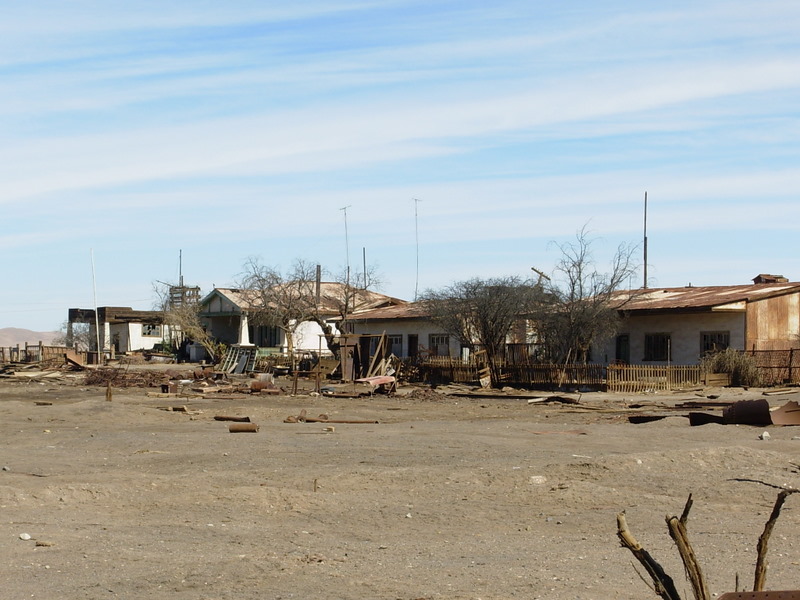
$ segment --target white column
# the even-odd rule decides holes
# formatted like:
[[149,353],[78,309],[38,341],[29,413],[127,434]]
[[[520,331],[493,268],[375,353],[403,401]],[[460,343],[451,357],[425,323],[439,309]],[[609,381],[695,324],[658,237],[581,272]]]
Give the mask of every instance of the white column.
[[238,341],[238,345],[247,346],[252,345],[250,341],[249,334],[249,328],[248,317],[246,313],[241,313],[240,323]]

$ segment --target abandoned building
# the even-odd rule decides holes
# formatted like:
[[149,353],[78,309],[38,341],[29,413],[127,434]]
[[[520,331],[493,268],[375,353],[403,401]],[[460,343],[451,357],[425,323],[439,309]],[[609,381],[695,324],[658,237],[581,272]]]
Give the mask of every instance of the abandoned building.
[[101,350],[105,353],[122,353],[140,350],[150,350],[170,337],[169,326],[164,323],[164,314],[160,311],[151,311],[135,310],[129,307],[98,307],[96,315],[94,309],[69,308],[68,313],[66,340],[67,346],[73,346],[75,342],[74,324],[88,324],[88,334],[85,341],[90,350],[96,351],[98,335]]
[[[258,310],[241,290],[230,288],[215,288],[200,301],[200,317],[207,326],[207,332],[218,341],[230,345],[255,346],[273,349],[277,352],[286,352],[287,344],[285,332],[277,326],[252,325],[252,311]],[[344,284],[335,282],[320,282],[316,311],[338,331],[337,325],[341,320],[340,306],[346,294],[352,295],[350,314],[355,315],[373,309],[407,304],[405,301],[371,291],[347,289]],[[321,327],[314,321],[308,320],[296,325],[293,339],[295,351],[328,351]]]
[[628,295],[627,301],[620,309],[622,324],[617,336],[603,348],[597,359],[628,364],[672,364],[694,365],[708,352],[730,348],[741,350],[784,350],[797,347],[800,342],[800,282],[790,282],[782,276],[762,274],[753,279],[754,283],[749,285],[669,288],[657,288],[618,293],[617,297],[621,299]]

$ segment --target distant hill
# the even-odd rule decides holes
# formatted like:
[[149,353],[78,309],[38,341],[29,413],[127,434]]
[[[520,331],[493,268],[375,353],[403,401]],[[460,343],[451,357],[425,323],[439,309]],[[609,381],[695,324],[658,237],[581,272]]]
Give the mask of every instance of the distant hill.
[[38,344],[40,341],[47,345],[51,344],[54,338],[59,335],[59,332],[39,332],[18,328],[9,327],[7,328],[0,328],[0,347],[10,347],[18,345],[24,346],[26,342],[29,344]]

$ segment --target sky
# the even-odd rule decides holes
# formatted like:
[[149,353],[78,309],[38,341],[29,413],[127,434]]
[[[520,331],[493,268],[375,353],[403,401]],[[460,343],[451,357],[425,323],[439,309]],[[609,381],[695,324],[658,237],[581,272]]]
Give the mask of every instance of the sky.
[[[532,276],[531,266],[550,274],[560,257],[559,247],[586,229],[598,271],[603,272],[621,243],[634,248],[634,260],[642,264],[644,196],[647,191],[648,284],[652,287],[744,284],[761,272],[800,280],[800,119],[800,4],[795,1],[634,1],[447,0],[203,1],[39,1],[4,3],[0,29],[0,326],[47,331],[60,329],[70,307],[117,306],[150,309],[155,303],[154,283],[184,281],[203,290],[235,285],[249,257],[286,271],[296,259],[322,265],[328,274],[361,267],[364,259],[381,274],[383,293],[410,300],[423,291],[473,277]],[[642,286],[642,268],[630,286]]]

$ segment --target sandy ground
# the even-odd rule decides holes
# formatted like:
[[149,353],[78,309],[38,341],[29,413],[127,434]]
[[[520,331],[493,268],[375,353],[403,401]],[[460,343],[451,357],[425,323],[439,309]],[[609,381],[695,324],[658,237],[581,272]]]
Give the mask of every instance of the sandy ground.
[[[684,599],[693,597],[663,519],[680,513],[690,492],[695,499],[688,523],[691,538],[714,595],[734,590],[737,572],[746,590],[751,587],[757,542],[778,490],[742,478],[780,485],[799,485],[800,427],[769,427],[770,440],[759,440],[763,427],[708,425],[690,428],[684,412],[663,407],[709,395],[710,390],[627,397],[598,393],[582,395],[580,404],[529,404],[525,399],[394,396],[350,400],[302,396],[190,399],[148,397],[144,389],[115,390],[110,403],[103,390],[70,378],[59,381],[0,382],[0,565],[3,598],[369,599],[637,599],[654,597],[636,573],[631,554],[618,545],[615,514],[624,509],[632,532],[675,579]],[[767,589],[800,589],[800,494],[789,497],[770,541]],[[311,416],[326,412],[331,419],[379,421],[375,424],[336,424],[332,434],[320,424],[282,422],[303,409]],[[257,434],[233,434],[214,415],[246,415],[261,426]],[[761,390],[714,390],[725,401],[762,397]],[[638,412],[672,415],[654,423],[632,425],[626,417]],[[800,397],[800,393],[769,398],[772,407]],[[171,405],[186,405],[193,414],[158,410]]]

